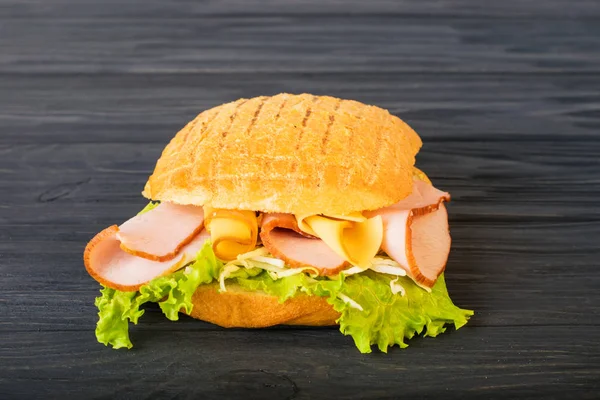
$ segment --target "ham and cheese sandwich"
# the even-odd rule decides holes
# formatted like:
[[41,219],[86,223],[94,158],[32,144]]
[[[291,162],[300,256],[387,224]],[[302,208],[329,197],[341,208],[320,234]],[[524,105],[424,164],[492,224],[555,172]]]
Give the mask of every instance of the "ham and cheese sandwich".
[[449,298],[443,277],[451,245],[446,207],[451,195],[433,186],[425,174],[415,167],[415,157],[422,144],[418,134],[399,118],[378,107],[326,96],[280,94],[239,100],[204,111],[182,129],[165,148],[142,194],[152,202],[140,213],[124,223],[106,228],[89,241],[84,253],[85,268],[104,288],[96,301],[100,318],[96,331],[99,342],[117,347],[131,347],[127,323],[137,322],[145,302],[157,302],[167,317],[175,321],[181,313],[226,327],[266,327],[279,324],[314,325],[339,325],[342,332],[353,337],[358,349],[368,353],[374,344],[383,351],[395,344],[405,347],[405,340],[420,332],[435,337],[451,322],[457,328],[465,324],[473,312],[456,307]]

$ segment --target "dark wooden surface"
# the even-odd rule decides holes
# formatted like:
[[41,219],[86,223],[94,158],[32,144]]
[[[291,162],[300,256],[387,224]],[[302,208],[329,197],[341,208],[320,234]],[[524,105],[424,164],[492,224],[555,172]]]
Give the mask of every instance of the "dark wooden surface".
[[[199,1],[0,0],[0,398],[7,398],[329,398],[598,398],[600,386],[600,8],[598,1],[361,1]],[[163,146],[178,129],[200,111],[226,101],[283,91],[329,94],[380,105],[410,122],[426,142],[417,162],[440,187],[453,193],[450,214],[454,242],[446,277],[456,304],[477,311],[467,327],[432,339],[412,339],[409,349],[362,355],[335,329],[277,328],[259,331],[227,330],[186,318],[172,324],[153,306],[132,331],[133,351],[112,351],[94,341],[96,283],[85,273],[80,255],[86,242],[102,227],[128,219],[146,203],[139,193]]]

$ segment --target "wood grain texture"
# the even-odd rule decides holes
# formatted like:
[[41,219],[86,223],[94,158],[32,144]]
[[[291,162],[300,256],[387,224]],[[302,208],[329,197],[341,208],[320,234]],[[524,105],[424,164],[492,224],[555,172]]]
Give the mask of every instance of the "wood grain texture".
[[600,44],[594,38],[600,36],[600,18],[574,22],[570,19],[558,20],[443,18],[383,15],[354,17],[338,16],[242,16],[206,16],[166,19],[139,20],[134,18],[113,18],[35,19],[35,23],[26,23],[20,19],[3,19],[0,46],[11,53],[0,60],[0,72],[75,73],[128,72],[132,73],[289,72],[335,73],[360,72],[376,73],[439,72],[451,73],[512,72],[524,73],[577,71],[594,72],[600,61]]
[[[195,330],[148,328],[149,321],[135,329],[137,348],[131,351],[113,351],[88,343],[94,339],[91,332],[24,332],[11,340],[15,347],[0,350],[2,360],[24,360],[16,346],[28,346],[30,354],[45,354],[32,369],[25,362],[10,367],[3,365],[0,392],[22,397],[34,395],[41,397],[57,393],[84,398],[145,398],[238,398],[301,399],[324,398],[330,395],[343,399],[416,397],[421,398],[460,398],[553,397],[551,392],[540,393],[540,388],[552,388],[554,394],[562,393],[563,398],[594,398],[581,390],[597,384],[600,341],[594,331],[581,332],[577,341],[563,342],[563,337],[573,334],[570,327],[520,329],[512,327],[478,328],[443,335],[435,339],[416,339],[406,352],[395,351],[388,354],[362,355],[352,348],[351,341],[333,329],[270,329],[257,331],[247,330],[201,329],[205,324],[194,320]],[[3,342],[12,336],[0,334]],[[159,319],[150,316],[150,323]]]
[[83,17],[96,18],[112,18],[133,17],[137,19],[160,18],[189,18],[207,15],[211,16],[252,15],[280,15],[284,16],[305,15],[316,16],[333,14],[349,16],[378,15],[398,15],[452,18],[459,16],[466,16],[479,19],[484,18],[551,18],[560,19],[578,17],[597,17],[600,13],[594,0],[576,0],[566,3],[561,0],[547,0],[542,3],[534,1],[506,0],[501,3],[484,4],[480,2],[468,0],[450,0],[442,2],[434,0],[372,0],[368,1],[358,0],[332,1],[310,0],[283,2],[276,0],[253,0],[189,1],[183,0],[171,2],[165,2],[158,0],[106,0],[101,4],[94,0],[82,0],[75,2],[68,0],[2,0],[3,15],[13,18],[79,18]]
[[592,74],[454,74],[334,73],[330,74],[288,73],[267,73],[129,74],[125,73],[105,74],[88,74],[30,75],[0,74],[0,121],[4,129],[0,139],[0,145],[30,144],[111,143],[157,143],[164,146],[176,132],[201,111],[233,99],[261,94],[270,95],[282,92],[328,94],[344,98],[351,98],[386,108],[408,122],[426,141],[425,147],[434,141],[453,140],[467,141],[477,133],[480,146],[487,141],[506,143],[517,139],[529,143],[536,139],[560,147],[573,140],[596,139],[600,122],[598,89],[600,76]]
[[[344,398],[596,398],[600,385],[600,268],[600,206],[600,7],[596,1],[390,1],[240,1],[144,1],[0,0],[0,398]],[[99,289],[81,265],[84,244],[100,229],[127,219],[146,204],[139,194],[161,151],[173,134],[202,110],[239,98],[284,92],[330,94],[378,105],[405,119],[425,140],[417,161],[439,187],[454,195],[449,207],[453,244],[446,280],[455,303],[478,312],[465,328],[436,338],[411,340],[409,349],[362,356],[336,329],[276,328],[257,331],[223,329],[184,317],[177,323],[169,322],[153,304],[132,331],[134,351],[112,351],[94,341],[95,309],[92,302]]]

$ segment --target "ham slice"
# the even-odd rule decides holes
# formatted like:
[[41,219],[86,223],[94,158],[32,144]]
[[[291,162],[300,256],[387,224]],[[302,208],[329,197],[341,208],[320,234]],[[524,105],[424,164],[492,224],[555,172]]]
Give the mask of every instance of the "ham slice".
[[133,255],[155,261],[166,261],[174,259],[182,248],[193,240],[203,228],[204,218],[203,208],[191,205],[181,205],[163,202],[152,210],[134,217],[119,226],[116,237],[120,242],[123,250]]
[[313,267],[319,271],[319,275],[327,276],[336,274],[345,268],[348,264],[343,258],[338,255],[323,241],[319,239],[302,232],[299,228],[295,217],[290,214],[272,213],[274,214],[264,214],[262,219],[260,236],[264,246],[268,249],[271,254],[284,261],[291,267],[295,268],[309,266]]
[[379,215],[383,218],[384,230],[382,248],[388,255],[401,265],[414,280],[421,285],[428,288],[432,287],[440,274],[444,271],[450,249],[451,241],[449,230],[447,212],[443,202],[450,199],[449,194],[441,191],[426,182],[417,180],[414,185],[413,192],[410,196],[391,206],[365,213],[368,217]]
[[210,235],[205,231],[195,236],[173,259],[166,261],[155,261],[135,256],[123,250],[117,236],[120,228],[114,225],[97,234],[88,244],[84,252],[84,264],[89,274],[100,283],[111,288],[123,291],[136,291],[144,284],[155,278],[174,272],[193,260],[198,252]]
[[377,213],[382,211],[384,212],[391,209],[396,210],[412,210],[419,214],[424,214],[428,212],[436,210],[441,202],[450,200],[450,196],[449,193],[441,191],[428,183],[420,180],[414,180],[413,191],[408,197],[393,205],[377,210],[365,213],[367,215],[378,215]]
[[211,240],[211,234],[206,230],[208,229],[203,229],[194,240],[198,240],[202,243],[203,243],[208,240]]

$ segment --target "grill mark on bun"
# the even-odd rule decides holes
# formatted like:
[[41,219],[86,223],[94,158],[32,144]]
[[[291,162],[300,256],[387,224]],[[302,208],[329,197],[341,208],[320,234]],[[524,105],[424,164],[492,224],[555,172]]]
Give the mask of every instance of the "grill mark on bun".
[[219,146],[218,146],[220,151],[222,149],[224,145],[224,141],[229,133],[234,121],[237,117],[239,108],[249,101],[249,99],[244,99],[238,103],[232,111],[232,113],[229,118],[229,123],[227,128],[221,133],[221,138],[224,139],[220,141]]
[[[328,118],[328,122],[322,139],[321,146],[321,154],[326,156],[330,135],[330,131],[335,121],[337,113],[340,107],[343,100],[339,99],[335,99],[334,105],[333,112],[329,114]],[[317,186],[320,187],[325,184],[325,178],[327,171],[330,167],[326,167],[318,171],[318,181]]]
[[262,109],[268,98],[264,96],[260,97],[261,101],[257,106],[250,123],[247,129],[246,130],[245,135],[246,135],[250,134],[255,125],[259,115]]
[[225,143],[226,139],[233,124],[238,115],[238,109],[251,99],[244,99],[237,102],[237,103],[229,117],[229,122],[227,128],[221,133],[217,148],[217,155],[223,150]]
[[[305,113],[304,117],[302,121],[301,128],[299,134],[297,138],[296,146],[296,150],[299,150],[302,140],[306,126],[308,120],[312,112],[312,105],[316,103],[317,98],[315,96],[311,96],[311,99],[310,104],[307,109]],[[298,164],[294,163],[294,165],[296,170]]]
[[[277,141],[280,140],[276,132],[271,132],[270,138],[265,145],[266,150],[265,155],[261,157],[269,161],[269,163],[273,163],[277,156],[276,151],[277,145]],[[280,100],[281,102],[278,106],[277,111],[273,118],[273,124],[277,123],[285,109],[288,105],[290,97],[286,94],[281,94],[276,96],[271,97],[266,101],[271,101]],[[267,118],[268,120],[268,113]]]
[[287,101],[287,97],[281,104],[277,113],[274,120],[275,120],[275,122],[279,120],[282,109],[286,106]]
[[[365,108],[361,108],[357,111],[353,113],[356,119],[353,124],[349,127],[350,131],[350,135],[348,139],[347,146],[347,154],[349,150],[354,148],[354,139],[356,135],[356,129],[361,123],[363,119],[362,117]],[[342,183],[340,187],[344,189],[349,186],[353,174],[357,173],[350,169],[347,164],[345,164],[343,170],[346,173],[339,176],[343,176]],[[344,101],[344,103],[353,104],[349,101]]]
[[[194,144],[192,148],[195,149],[192,156],[193,162],[194,165],[197,161],[197,157],[199,153],[197,150],[206,137],[208,131],[211,124],[220,114],[222,110],[221,108],[218,108],[216,112],[215,112],[204,121],[203,121],[200,129],[200,133],[198,136],[198,140]],[[182,145],[186,143],[182,142]]]
[[335,120],[335,118],[336,114],[340,107],[342,100],[338,98],[334,107],[334,113],[329,115],[329,119],[324,135],[322,139],[322,154],[325,154],[327,149],[327,145],[329,140],[329,136],[330,130]]
[[[256,99],[260,102],[254,105],[256,108],[250,121],[246,129],[243,134],[243,137],[251,136],[253,130],[255,126],[262,109],[267,101],[268,101],[269,97],[265,96],[261,96]],[[249,148],[245,147],[241,149],[240,156],[243,157],[248,157],[249,155],[248,149]],[[255,99],[250,99],[253,100]]]
[[[312,112],[312,106],[317,102],[317,97],[311,94],[310,99],[310,104],[309,104],[302,121],[300,131],[298,135],[295,147],[296,153],[296,157],[293,161],[291,167],[291,175],[294,176],[298,170],[299,166],[297,157],[300,147],[306,126],[308,120]],[[288,185],[293,185],[295,184],[291,179],[288,183]]]
[[[210,172],[210,176],[213,177],[215,174],[215,170],[219,171],[221,169],[220,165],[222,161],[219,156],[223,150],[225,143],[227,137],[232,126],[234,122],[237,117],[239,108],[249,101],[251,99],[240,99],[235,106],[231,112],[228,125],[219,136],[217,147],[215,154],[218,158],[219,157],[217,162],[213,163],[213,168]],[[216,186],[216,179],[211,179],[209,186],[212,193],[218,193]]]
[[195,145],[198,145],[206,136],[208,129],[211,124],[220,114],[222,110],[223,109],[218,109],[215,113],[204,121],[202,123],[201,127],[201,131],[199,135],[199,140],[197,144]]
[[183,138],[181,142],[180,148],[186,143],[190,133],[195,128],[198,123],[200,119],[200,116],[198,116],[186,126],[186,129],[184,133]]
[[373,163],[373,167],[370,171],[368,178],[366,181],[367,185],[371,186],[375,181],[381,167],[381,163],[383,155],[387,153],[389,145],[386,140],[382,140],[383,134],[385,130],[382,126],[378,126],[378,129],[376,133],[376,142],[380,148]]
[[306,112],[306,113],[302,122],[302,127],[304,128],[306,127],[306,123],[311,114],[312,111],[310,107],[309,107]]
[[[173,181],[176,173],[177,172],[187,167],[187,160],[191,160],[192,165],[196,164],[198,159],[198,149],[206,137],[210,124],[218,117],[222,110],[221,108],[218,108],[205,111],[196,117],[195,122],[192,127],[185,132],[183,138],[179,143],[174,152],[172,157],[177,157],[178,161],[174,165],[180,164],[184,164],[176,167],[169,167],[168,172],[167,185],[174,185]],[[196,141],[192,139],[192,143],[187,144],[187,140],[190,134],[200,120],[202,120],[199,131],[196,135]],[[188,147],[188,151],[182,151],[186,146]],[[208,118],[202,118],[204,114],[208,115]],[[179,161],[182,159],[186,160],[186,162]]]

